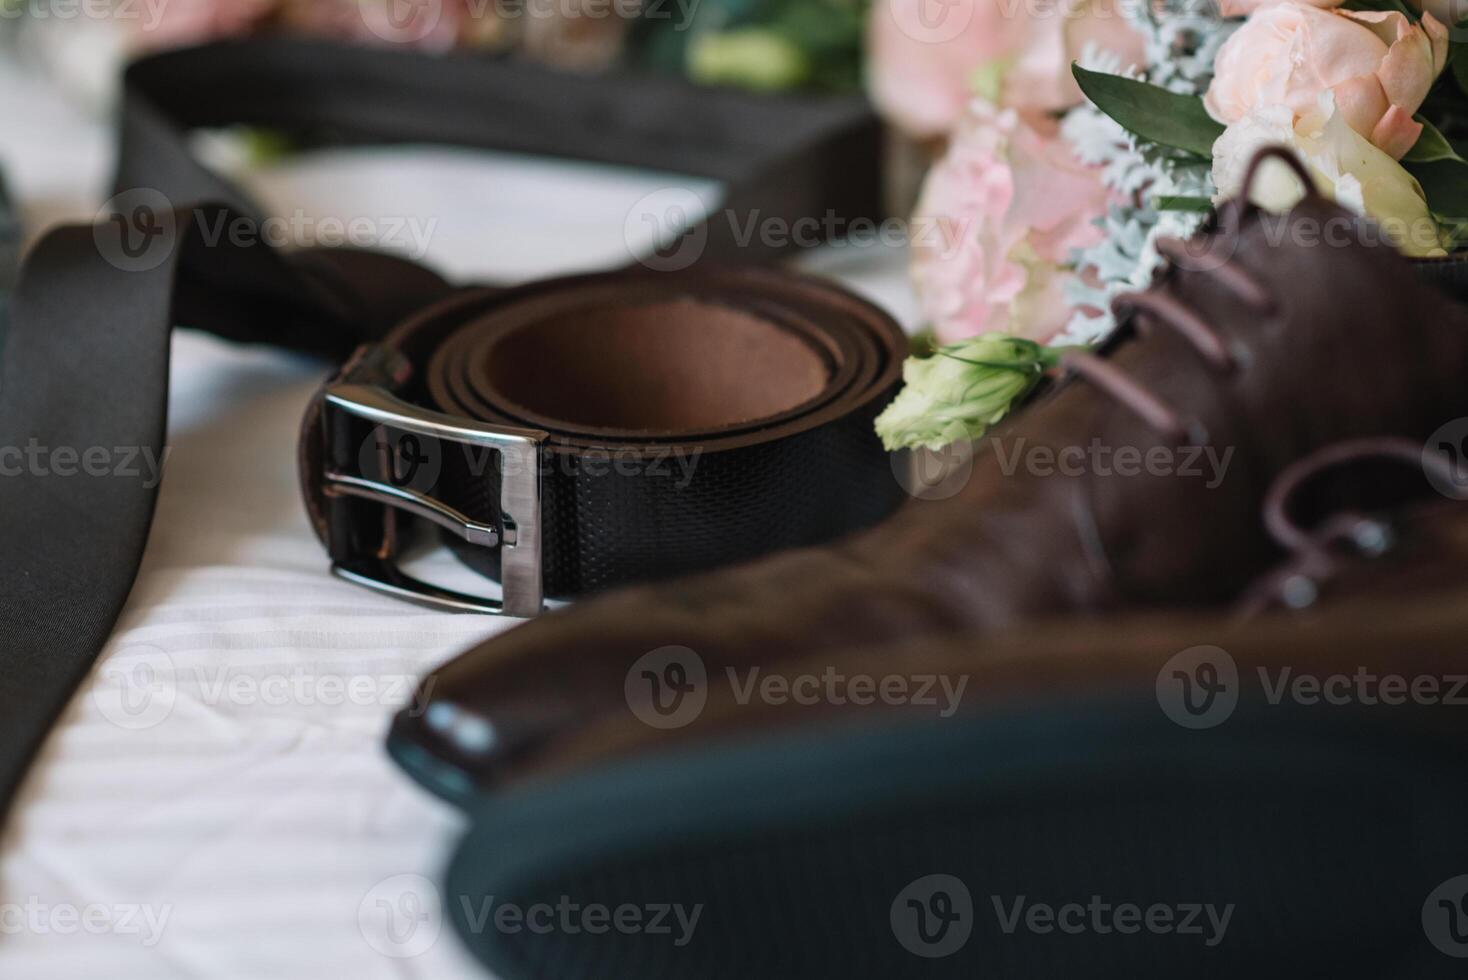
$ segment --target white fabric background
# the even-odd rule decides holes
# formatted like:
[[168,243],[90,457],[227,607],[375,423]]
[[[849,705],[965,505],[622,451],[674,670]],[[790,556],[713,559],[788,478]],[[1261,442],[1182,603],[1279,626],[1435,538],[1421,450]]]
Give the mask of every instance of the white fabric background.
[[[144,565],[123,620],[91,677],[53,734],[0,843],[0,976],[12,980],[349,977],[353,980],[482,977],[447,928],[431,943],[431,922],[406,946],[388,943],[378,898],[398,899],[408,875],[437,876],[459,828],[458,817],[394,771],[380,747],[385,726],[416,676],[511,623],[428,613],[332,580],[297,500],[293,454],[297,420],[325,368],[281,352],[236,347],[182,331],[174,339],[168,468]],[[427,260],[456,280],[483,277],[506,281],[625,262],[624,220],[633,201],[673,182],[713,195],[717,188],[664,176],[437,149],[328,153],[249,175],[249,183],[276,212],[345,217],[422,215],[435,223]],[[111,168],[111,131],[11,64],[0,64],[0,157],[34,236],[50,223],[93,218]],[[912,322],[901,250],[827,248],[803,264],[843,279]],[[157,940],[146,924],[120,922],[136,906],[167,919]],[[67,915],[107,916],[115,925],[89,929]],[[119,698],[152,690],[155,695],[128,714]],[[355,697],[330,687],[356,679]]]

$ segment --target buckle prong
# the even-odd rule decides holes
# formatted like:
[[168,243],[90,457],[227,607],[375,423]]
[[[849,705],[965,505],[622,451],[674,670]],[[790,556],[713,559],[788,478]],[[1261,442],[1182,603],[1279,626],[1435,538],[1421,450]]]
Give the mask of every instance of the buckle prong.
[[[398,487],[359,477],[328,470],[324,476],[327,494],[351,496],[374,501],[391,506],[432,522],[458,535],[471,545],[493,547],[498,546],[500,536],[495,527],[474,521],[456,510],[408,487]],[[506,534],[507,540],[513,543],[511,535]]]
[[[498,601],[446,590],[407,576],[390,556],[377,553],[351,556],[333,563],[332,574],[390,595],[444,611],[471,612],[527,618],[537,615],[543,608],[541,537],[541,450],[548,433],[538,430],[480,423],[418,407],[374,384],[355,383],[348,378],[327,388],[324,395],[324,412],[342,412],[382,428],[495,451],[501,456],[500,528],[469,517],[445,503],[415,489],[329,468],[322,476],[326,495],[356,497],[422,518],[447,529],[474,546],[499,547],[503,598]],[[332,440],[335,427],[328,423],[322,427],[327,440]],[[327,446],[326,460],[335,459]]]

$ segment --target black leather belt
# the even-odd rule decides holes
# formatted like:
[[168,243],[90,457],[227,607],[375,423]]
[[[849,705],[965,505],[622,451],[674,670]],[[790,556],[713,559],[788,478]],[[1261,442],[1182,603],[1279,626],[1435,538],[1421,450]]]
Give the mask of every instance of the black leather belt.
[[[506,292],[479,290],[462,293],[409,320],[381,342],[361,350],[312,403],[304,428],[301,458],[306,505],[341,577],[442,609],[531,616],[541,609],[542,595],[568,596],[700,570],[782,548],[813,544],[868,525],[889,514],[904,497],[871,426],[897,382],[906,340],[890,316],[834,285],[791,274],[747,267],[676,275],[623,272],[548,281]],[[479,599],[413,580],[395,565],[407,535],[404,513],[436,522],[466,564],[505,583],[503,602]]]

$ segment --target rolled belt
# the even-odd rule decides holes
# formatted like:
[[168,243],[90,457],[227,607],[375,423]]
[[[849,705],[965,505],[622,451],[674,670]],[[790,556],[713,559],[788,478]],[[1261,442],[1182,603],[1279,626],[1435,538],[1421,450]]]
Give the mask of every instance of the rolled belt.
[[[833,284],[771,269],[707,268],[672,276],[624,271],[551,280],[508,291],[482,289],[462,292],[401,324],[379,343],[360,349],[308,408],[299,457],[306,506],[340,576],[398,596],[445,609],[528,616],[540,611],[543,595],[565,597],[707,569],[779,549],[815,544],[870,525],[888,515],[905,497],[872,430],[873,417],[895,392],[907,343],[898,325],[878,308]],[[405,514],[433,521],[466,565],[505,584],[502,601],[455,593],[412,578],[397,566],[409,537]]]

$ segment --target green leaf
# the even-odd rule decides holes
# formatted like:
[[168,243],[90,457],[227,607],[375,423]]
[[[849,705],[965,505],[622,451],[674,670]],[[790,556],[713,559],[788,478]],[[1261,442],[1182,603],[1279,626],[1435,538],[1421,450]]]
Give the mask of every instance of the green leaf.
[[1468,242],[1468,221],[1433,213],[1433,217],[1438,223],[1447,240],[1444,245],[1447,251],[1454,252],[1464,247]]
[[1205,197],[1201,197],[1170,195],[1159,195],[1152,200],[1154,209],[1160,211],[1171,211],[1205,213],[1212,209],[1212,201]]
[[1127,130],[1142,139],[1210,159],[1214,141],[1223,133],[1224,126],[1211,118],[1204,108],[1201,97],[1175,93],[1154,85],[1110,74],[1090,71],[1073,63],[1072,71],[1083,93],[1102,111]]
[[1468,162],[1455,157],[1424,162],[1403,160],[1403,165],[1422,186],[1429,208],[1436,214],[1449,219],[1468,220]]
[[1402,159],[1404,164],[1408,162],[1423,163],[1446,160],[1451,161],[1464,162],[1448,141],[1432,123],[1419,114],[1413,118],[1424,127],[1417,141]]

